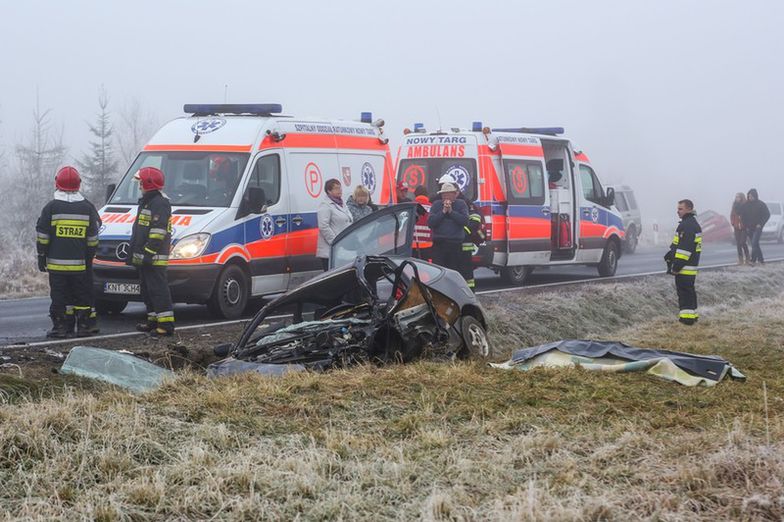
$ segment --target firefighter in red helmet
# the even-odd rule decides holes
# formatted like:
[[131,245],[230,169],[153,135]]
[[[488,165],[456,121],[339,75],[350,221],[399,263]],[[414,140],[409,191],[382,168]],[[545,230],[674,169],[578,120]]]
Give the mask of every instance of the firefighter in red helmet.
[[132,229],[130,244],[130,253],[127,263],[138,269],[142,296],[147,310],[147,321],[137,325],[137,330],[160,336],[171,336],[174,332],[174,316],[167,276],[167,269],[171,238],[171,206],[169,200],[162,192],[165,181],[163,172],[155,167],[143,167],[133,177],[139,181],[142,195],[138,202],[138,213]]
[[88,336],[96,327],[91,323],[92,293],[92,262],[98,243],[98,235],[101,222],[95,207],[79,193],[81,181],[78,171],[74,167],[65,166],[56,173],[54,199],[45,205],[36,225],[37,239],[38,269],[43,272],[48,272],[51,298],[50,313],[53,325],[46,337],[63,338],[73,332],[75,322],[77,336]]

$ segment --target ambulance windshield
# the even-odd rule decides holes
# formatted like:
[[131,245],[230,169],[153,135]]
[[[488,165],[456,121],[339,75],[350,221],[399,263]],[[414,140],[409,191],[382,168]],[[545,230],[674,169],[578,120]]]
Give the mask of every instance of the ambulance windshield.
[[417,186],[424,185],[428,195],[431,199],[439,190],[438,180],[445,175],[451,176],[467,199],[473,201],[477,198],[476,169],[476,160],[464,158],[421,158],[401,160],[398,169],[397,179],[409,188],[409,194],[413,194]]
[[138,157],[108,203],[113,204],[136,204],[141,194],[138,182],[133,179],[133,175],[141,168],[147,166],[157,167],[163,171],[165,176],[165,186],[163,191],[169,198],[173,206],[226,207],[230,205],[249,158],[249,154],[187,151],[188,152],[143,152]]

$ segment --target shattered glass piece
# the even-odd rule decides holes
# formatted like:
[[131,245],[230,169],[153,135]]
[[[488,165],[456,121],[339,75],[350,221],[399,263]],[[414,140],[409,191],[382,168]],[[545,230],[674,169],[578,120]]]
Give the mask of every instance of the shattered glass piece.
[[300,364],[277,364],[259,363],[239,360],[234,358],[228,358],[208,366],[207,373],[208,377],[217,377],[252,372],[270,376],[279,376],[293,372],[301,372],[306,371],[306,367]]
[[175,376],[173,372],[142,359],[126,351],[117,351],[85,346],[77,346],[72,348],[59,372],[104,381],[137,393],[150,391],[161,385],[166,378]]

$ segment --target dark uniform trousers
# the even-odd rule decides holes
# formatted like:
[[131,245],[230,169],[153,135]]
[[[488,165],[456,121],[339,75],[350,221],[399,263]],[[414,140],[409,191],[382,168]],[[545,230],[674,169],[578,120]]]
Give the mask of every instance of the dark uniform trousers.
[[51,317],[62,317],[66,315],[70,316],[81,311],[91,310],[92,290],[89,271],[67,273],[48,271],[49,279],[51,303],[49,311]]
[[697,295],[695,287],[696,276],[692,275],[685,275],[675,274],[675,285],[678,298],[680,314],[679,319],[683,322],[691,324],[699,318],[697,312],[698,306]]
[[166,266],[142,266],[138,268],[140,280],[141,291],[146,308],[148,312],[148,319],[152,321],[156,321],[160,323],[169,322],[173,322],[174,318],[171,297],[168,285]]

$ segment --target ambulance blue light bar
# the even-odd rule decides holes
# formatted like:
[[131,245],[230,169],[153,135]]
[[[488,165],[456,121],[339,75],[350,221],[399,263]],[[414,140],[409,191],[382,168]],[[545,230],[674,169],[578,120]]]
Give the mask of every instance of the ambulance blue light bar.
[[281,104],[186,104],[183,108],[183,112],[192,114],[195,116],[203,116],[221,114],[248,114],[258,116],[268,116],[272,114],[280,114],[283,110]]
[[519,128],[492,128],[493,132],[505,132],[520,133],[533,134],[552,135],[552,136],[564,134],[565,131],[563,127],[545,127],[537,128],[521,127]]
[[472,122],[472,131],[475,132],[481,132],[482,130],[482,122],[480,121],[476,121]]
[[361,112],[361,116],[360,121],[363,123],[372,123],[372,113],[370,112]]
[[414,132],[419,132],[424,131],[424,124],[422,123],[414,123]]

